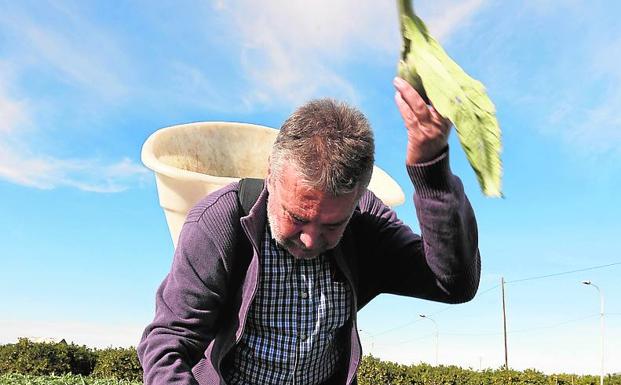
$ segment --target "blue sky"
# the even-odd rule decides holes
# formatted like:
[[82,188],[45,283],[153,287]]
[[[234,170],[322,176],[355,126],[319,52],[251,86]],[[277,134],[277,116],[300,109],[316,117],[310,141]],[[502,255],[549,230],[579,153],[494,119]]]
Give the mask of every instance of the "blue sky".
[[[393,101],[392,83],[400,45],[395,5],[371,1],[223,1],[145,2],[0,1],[0,342],[12,342],[19,336],[66,339],[92,346],[135,345],[154,311],[154,292],[170,266],[173,250],[151,172],[140,163],[141,144],[158,128],[195,121],[240,121],[277,127],[298,104],[313,97],[331,96],[348,101],[366,112],[376,132],[377,164],[392,175],[410,196],[412,189],[404,170],[405,131]],[[504,199],[483,198],[454,133],[451,138],[452,170],[461,177],[478,218],[483,266],[480,294],[470,303],[456,306],[382,295],[358,315],[365,350],[381,358],[407,363],[434,362],[433,324],[417,316],[426,313],[439,324],[439,363],[498,368],[504,361],[499,277],[512,281],[621,262],[621,209],[618,202],[621,171],[621,50],[620,3],[612,1],[552,1],[440,0],[415,2],[415,8],[448,52],[465,70],[485,84],[496,106],[503,134]],[[589,278],[603,290],[606,301],[606,371],[621,372],[621,264],[603,268],[506,284],[510,366],[520,369],[532,367],[548,372],[599,373],[599,304],[596,290],[579,283]],[[397,209],[401,219],[418,229],[411,201]]]

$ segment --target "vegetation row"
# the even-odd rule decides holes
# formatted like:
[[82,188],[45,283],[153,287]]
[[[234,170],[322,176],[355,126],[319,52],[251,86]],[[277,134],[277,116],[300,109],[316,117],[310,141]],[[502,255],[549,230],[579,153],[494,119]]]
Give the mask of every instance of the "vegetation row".
[[[73,344],[67,344],[64,340],[58,343],[42,342],[34,342],[26,338],[20,338],[17,343],[13,344],[0,345],[0,375],[13,374],[36,376],[46,375],[59,376],[70,374],[74,375],[130,381],[142,381],[142,370],[138,360],[135,348],[118,348],[94,349]],[[7,376],[2,376],[2,383],[7,383]]]
[[[94,349],[64,342],[53,343],[47,342],[35,342],[22,337],[17,343],[0,345],[0,384],[12,385],[41,384],[86,385],[141,385],[142,371],[134,348],[118,348]],[[358,385],[508,385],[599,385],[599,376],[582,376],[567,374],[547,375],[535,370],[520,371],[499,369],[479,371],[452,366],[442,366],[434,367],[426,364],[404,365],[383,361],[369,355],[363,359],[358,375]],[[604,385],[621,385],[621,374],[606,376]]]

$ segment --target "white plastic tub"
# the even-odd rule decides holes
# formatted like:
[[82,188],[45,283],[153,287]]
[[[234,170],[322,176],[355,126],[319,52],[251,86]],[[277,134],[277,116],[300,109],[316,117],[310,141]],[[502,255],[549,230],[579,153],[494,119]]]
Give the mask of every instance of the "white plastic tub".
[[[264,178],[267,173],[267,164],[272,145],[276,138],[278,131],[272,128],[252,124],[225,122],[202,122],[172,126],[161,129],[153,133],[143,145],[141,156],[143,163],[155,173],[160,205],[164,211],[173,242],[176,247],[178,237],[188,211],[197,202],[206,195],[232,182],[244,177]],[[404,193],[396,182],[385,172],[375,166],[369,188],[388,205],[393,207],[404,203]]]

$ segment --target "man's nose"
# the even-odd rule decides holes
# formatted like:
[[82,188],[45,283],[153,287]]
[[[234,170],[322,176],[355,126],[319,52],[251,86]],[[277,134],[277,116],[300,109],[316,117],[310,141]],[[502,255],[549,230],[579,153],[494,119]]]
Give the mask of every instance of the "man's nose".
[[300,234],[300,240],[303,244],[305,248],[311,250],[317,248],[320,243],[320,233],[316,226],[310,225],[306,225],[302,230]]

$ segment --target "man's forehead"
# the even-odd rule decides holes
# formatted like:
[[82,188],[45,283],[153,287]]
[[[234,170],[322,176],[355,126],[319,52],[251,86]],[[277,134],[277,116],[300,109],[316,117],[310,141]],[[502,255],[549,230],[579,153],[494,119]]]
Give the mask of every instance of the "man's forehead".
[[346,221],[350,216],[355,206],[355,194],[347,194],[343,196],[334,196],[312,188],[302,185],[297,188],[287,188],[284,186],[279,187],[280,204],[284,210],[295,216],[305,220],[318,220],[323,223],[334,224]]
[[339,198],[345,196],[349,196],[349,193],[337,196],[320,188],[315,187],[299,169],[297,165],[293,162],[289,162],[283,165],[277,182],[280,182],[281,187],[286,189],[295,190],[296,192],[301,194],[308,193],[312,194],[316,192],[320,192],[323,195],[335,198]]

